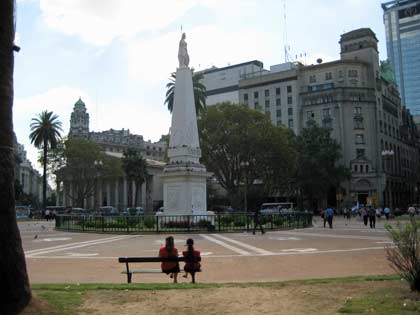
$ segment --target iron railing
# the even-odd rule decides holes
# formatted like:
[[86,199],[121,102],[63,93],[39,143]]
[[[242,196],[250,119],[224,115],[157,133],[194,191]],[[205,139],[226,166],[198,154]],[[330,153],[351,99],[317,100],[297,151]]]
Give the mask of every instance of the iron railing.
[[[84,232],[123,233],[146,233],[203,232],[222,232],[249,231],[253,229],[254,225],[254,218],[252,214],[240,213],[233,214],[195,215],[174,216],[158,215],[122,216],[103,216],[75,215],[58,215],[56,218],[56,229],[60,230]],[[293,212],[286,214],[282,214],[262,215],[259,220],[266,230],[279,230],[286,229],[303,228],[312,226],[312,213],[304,212]]]

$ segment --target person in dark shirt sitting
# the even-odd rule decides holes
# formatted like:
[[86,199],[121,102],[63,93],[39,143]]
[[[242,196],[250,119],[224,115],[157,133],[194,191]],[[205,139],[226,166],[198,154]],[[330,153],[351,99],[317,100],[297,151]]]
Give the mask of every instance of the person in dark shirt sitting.
[[199,271],[201,271],[201,265],[199,261],[201,261],[200,251],[194,249],[194,243],[193,239],[189,238],[186,243],[188,247],[186,251],[183,251],[183,256],[186,258],[185,263],[184,270],[186,273],[183,277],[187,278],[188,277],[188,273],[191,274],[192,279],[192,283],[195,283],[195,273]]
[[[174,244],[174,237],[170,236],[166,238],[165,242],[165,246],[160,248],[159,253],[159,257],[162,258],[172,258],[177,259],[178,257],[178,251]],[[171,276],[170,277],[174,279],[174,283],[177,283],[177,278],[178,274],[180,271],[180,269],[178,261],[163,261],[161,264],[162,273],[163,272],[167,274]]]

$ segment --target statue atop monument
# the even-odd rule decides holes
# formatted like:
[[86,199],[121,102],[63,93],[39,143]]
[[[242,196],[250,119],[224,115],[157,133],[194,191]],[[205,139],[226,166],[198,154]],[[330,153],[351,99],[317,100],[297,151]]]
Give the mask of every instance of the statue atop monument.
[[179,44],[178,58],[179,62],[179,68],[188,67],[189,65],[189,57],[187,49],[187,44],[185,40],[187,34],[183,33],[180,41]]

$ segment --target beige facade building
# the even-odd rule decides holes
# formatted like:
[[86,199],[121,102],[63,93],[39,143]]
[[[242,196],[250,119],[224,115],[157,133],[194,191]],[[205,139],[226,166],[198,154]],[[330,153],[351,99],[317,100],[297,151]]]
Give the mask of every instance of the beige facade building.
[[298,63],[289,63],[272,67],[270,72],[258,71],[239,81],[239,102],[267,114],[275,125],[283,125],[294,130],[296,135],[312,121],[331,130],[331,135],[341,145],[343,157],[340,162],[351,170],[351,180],[337,187],[338,206],[344,200],[356,203],[396,207],[403,207],[411,203],[418,203],[418,187],[417,172],[419,165],[419,133],[411,115],[407,109],[402,105],[397,86],[392,82],[387,81],[381,71],[376,36],[369,28],[355,30],[344,34],[340,38],[341,58],[335,61],[308,66]]

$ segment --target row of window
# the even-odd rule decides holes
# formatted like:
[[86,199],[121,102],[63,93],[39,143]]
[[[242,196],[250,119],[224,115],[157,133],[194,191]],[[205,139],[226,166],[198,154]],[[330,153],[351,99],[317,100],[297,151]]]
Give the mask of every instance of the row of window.
[[[290,96],[287,99],[287,103],[288,105],[292,105],[293,103],[293,98],[294,97]],[[270,107],[271,105],[270,100],[265,100],[265,107],[266,109]],[[281,106],[281,100],[282,99],[278,98],[276,100],[276,107]],[[258,101],[255,101],[254,103],[254,107],[255,109],[260,108],[260,105]],[[245,100],[245,104],[248,104],[247,100]]]
[[[269,89],[265,89],[264,91],[264,95],[265,97],[269,97],[270,95],[270,91]],[[292,93],[292,87],[293,86],[289,85],[285,88],[287,89],[287,93]],[[259,97],[259,91],[254,91],[253,96],[254,94],[254,99],[258,99]],[[275,91],[275,93],[277,96],[281,94],[280,91],[280,87],[277,87]],[[244,101],[248,101],[249,99],[248,93],[244,93]]]
[[[348,72],[348,77],[353,78],[358,77],[358,71],[355,69],[349,69]],[[309,78],[309,83],[313,83],[317,82],[317,76],[315,75],[310,75]],[[325,72],[325,80],[332,80],[332,72]],[[339,78],[343,78],[343,71],[341,70],[339,70],[338,75]]]
[[355,164],[354,167],[354,172],[367,173],[369,172],[369,165],[363,164]]

